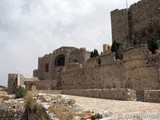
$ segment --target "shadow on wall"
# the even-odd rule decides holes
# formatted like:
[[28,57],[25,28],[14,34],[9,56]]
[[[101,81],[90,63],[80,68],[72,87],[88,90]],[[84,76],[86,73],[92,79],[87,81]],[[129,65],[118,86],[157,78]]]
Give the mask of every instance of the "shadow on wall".
[[55,60],[55,64],[54,62],[55,67],[65,66],[65,55],[61,54],[57,56]]

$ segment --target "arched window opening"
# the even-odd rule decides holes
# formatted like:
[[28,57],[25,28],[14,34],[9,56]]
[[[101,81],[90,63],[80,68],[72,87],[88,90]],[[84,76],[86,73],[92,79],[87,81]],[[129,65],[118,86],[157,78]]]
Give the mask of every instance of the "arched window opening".
[[61,54],[60,56],[59,54],[55,60],[55,67],[65,66],[65,56]]

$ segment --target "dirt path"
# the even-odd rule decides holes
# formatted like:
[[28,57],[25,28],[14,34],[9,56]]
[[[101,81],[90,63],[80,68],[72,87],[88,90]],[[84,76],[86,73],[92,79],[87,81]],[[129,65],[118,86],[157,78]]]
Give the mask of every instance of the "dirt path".
[[107,110],[112,112],[115,116],[119,114],[128,115],[128,116],[133,114],[134,113],[140,113],[144,115],[148,115],[144,120],[150,120],[149,116],[150,117],[159,117],[152,120],[160,120],[160,104],[158,103],[141,102],[133,101],[123,101],[113,100],[103,99],[93,98],[83,97],[67,95],[63,95],[66,96],[67,96],[76,100],[76,103],[80,104],[89,108],[97,112]]

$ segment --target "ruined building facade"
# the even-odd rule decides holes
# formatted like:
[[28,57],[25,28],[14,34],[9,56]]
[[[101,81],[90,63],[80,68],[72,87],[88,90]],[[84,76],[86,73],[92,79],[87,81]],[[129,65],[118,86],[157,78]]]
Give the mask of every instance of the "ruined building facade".
[[150,54],[146,44],[148,39],[154,38],[158,42],[160,39],[159,32],[160,22],[159,15],[160,11],[159,4],[160,0],[143,0],[133,5],[127,10],[115,10],[111,12],[112,24],[112,32],[113,40],[121,44],[121,47],[123,56],[123,60],[115,60],[115,53],[110,52],[110,46],[104,45],[104,51],[102,55],[96,57],[90,58],[90,53],[85,48],[63,47],[56,50],[49,54],[43,56],[38,59],[38,69],[34,70],[33,75],[34,77],[30,79],[26,78],[19,74],[9,74],[8,85],[8,93],[14,93],[14,91],[17,86],[24,85],[27,89],[31,90],[35,89],[42,90],[62,90],[62,93],[76,95],[94,97],[111,99],[130,100],[138,100],[147,101],[160,102],[160,54],[159,50],[156,50],[155,54]]

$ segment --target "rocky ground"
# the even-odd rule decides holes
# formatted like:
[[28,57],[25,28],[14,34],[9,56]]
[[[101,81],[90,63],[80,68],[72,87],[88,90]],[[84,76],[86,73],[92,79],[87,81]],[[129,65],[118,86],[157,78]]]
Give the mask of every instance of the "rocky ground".
[[97,113],[98,112],[104,111],[108,111],[112,112],[112,117],[109,117],[115,120],[118,119],[118,120],[121,119],[121,120],[124,119],[124,120],[126,119],[130,120],[134,119],[138,119],[138,116],[140,120],[142,119],[145,120],[160,120],[160,104],[158,103],[141,102],[135,101],[127,101],[111,100],[103,99],[91,98],[75,96],[63,95],[73,99],[75,99],[77,104],[79,104],[88,108],[91,109]]
[[[93,98],[82,97],[66,95],[55,94],[41,93],[37,93],[33,95],[33,99],[37,102],[35,103],[41,105],[44,107],[49,119],[52,120],[159,120],[160,118],[160,104],[154,103],[149,103],[133,101],[123,101],[109,100]],[[23,111],[24,113],[25,106],[24,108],[25,100],[23,99],[14,99],[14,95],[8,96],[7,94],[4,98],[3,102],[1,102],[0,108],[1,110],[8,109],[12,109],[15,111]]]

